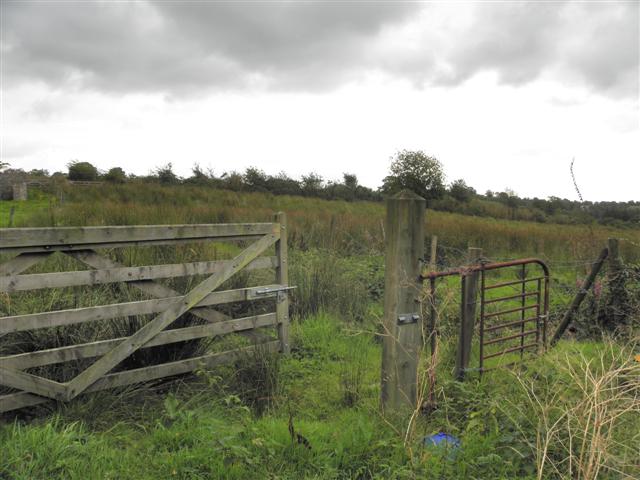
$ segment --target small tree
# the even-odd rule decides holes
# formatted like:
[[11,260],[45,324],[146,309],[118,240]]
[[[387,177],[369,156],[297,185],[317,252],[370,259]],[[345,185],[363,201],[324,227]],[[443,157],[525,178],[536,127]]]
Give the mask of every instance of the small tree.
[[120,184],[126,182],[126,174],[124,170],[120,167],[112,167],[104,176],[104,180],[110,183],[116,183]]
[[457,200],[461,202],[468,202],[476,193],[475,189],[467,185],[463,179],[458,179],[451,184],[449,191],[450,195]]
[[268,177],[265,172],[261,170],[256,167],[248,167],[245,172],[243,178],[244,182],[250,190],[257,191],[268,191]]
[[97,181],[99,174],[97,168],[88,162],[81,162],[74,160],[67,165],[68,169],[68,176],[69,180],[76,181]]
[[202,169],[198,163],[195,163],[192,168],[192,179],[193,179],[197,182],[195,183],[202,182],[207,182],[205,181],[209,179],[208,178],[206,174]]
[[312,172],[307,175],[303,175],[301,183],[303,192],[306,195],[314,196],[319,194],[322,189],[323,185],[323,177],[313,172]]
[[355,200],[358,193],[359,186],[357,176],[351,173],[343,173],[343,183],[335,182],[331,182],[325,187],[325,191],[329,199],[330,198],[338,198],[350,201]]
[[285,172],[281,171],[281,172],[274,176],[269,176],[268,181],[268,189],[272,192],[277,194],[296,195],[301,195],[301,187],[300,182],[296,180],[289,177]]
[[390,194],[397,192],[404,189],[408,189],[428,200],[438,199],[442,197],[445,191],[444,182],[445,177],[441,163],[434,157],[429,156],[421,151],[412,151],[404,150],[397,153],[391,163],[388,176],[384,178],[381,189],[383,193]]
[[242,174],[236,171],[232,171],[228,172],[224,172],[220,177],[221,181],[222,188],[223,188],[235,191],[240,191],[244,190],[245,183],[244,182],[244,178]]
[[497,193],[497,200],[504,204],[509,210],[509,214],[511,219],[516,219],[516,211],[521,201],[520,199],[514,191],[508,188],[503,192]]
[[356,175],[351,173],[343,173],[343,182],[345,186],[351,190],[356,190],[358,186],[358,180]]
[[166,185],[179,183],[179,179],[173,171],[172,163],[168,163],[164,166],[156,168],[155,173],[157,177],[161,184],[166,184]]
[[33,169],[28,172],[27,172],[30,177],[49,177],[50,175],[48,170],[44,169]]

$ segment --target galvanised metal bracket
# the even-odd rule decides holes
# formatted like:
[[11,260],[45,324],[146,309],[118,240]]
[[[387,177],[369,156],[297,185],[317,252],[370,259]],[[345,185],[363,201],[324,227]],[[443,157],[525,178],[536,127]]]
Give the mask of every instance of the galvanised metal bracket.
[[417,313],[409,313],[405,314],[399,314],[397,318],[397,324],[400,325],[405,325],[417,323],[420,319],[420,315]]
[[272,296],[275,294],[278,302],[284,301],[287,297],[287,293],[288,291],[296,288],[296,286],[277,285],[273,286],[263,287],[258,287],[254,289],[248,291],[248,299],[259,298],[267,298]]

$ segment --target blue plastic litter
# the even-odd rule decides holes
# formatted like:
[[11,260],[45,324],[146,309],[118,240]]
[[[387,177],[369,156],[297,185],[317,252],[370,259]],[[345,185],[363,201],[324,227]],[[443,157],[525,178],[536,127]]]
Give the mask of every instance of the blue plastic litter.
[[446,433],[440,432],[439,433],[432,435],[424,437],[423,442],[425,446],[434,446],[453,450],[457,450],[460,446],[460,441],[455,437]]

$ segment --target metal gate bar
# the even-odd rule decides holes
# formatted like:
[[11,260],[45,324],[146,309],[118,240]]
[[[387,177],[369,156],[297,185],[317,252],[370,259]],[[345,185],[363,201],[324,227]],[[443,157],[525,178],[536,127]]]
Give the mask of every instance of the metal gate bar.
[[[535,349],[533,353],[538,351],[546,345],[546,320],[548,315],[549,301],[549,271],[547,265],[539,259],[524,259],[508,262],[485,264],[480,266],[481,278],[480,294],[481,298],[479,336],[479,373],[488,370],[485,366],[485,360],[498,357],[515,352],[519,352],[522,361],[525,351]],[[520,279],[512,281],[501,282],[489,285],[486,284],[486,271],[521,266]],[[495,289],[520,285],[520,293],[513,295],[508,295],[490,299],[486,299],[486,291]],[[485,306],[498,303],[520,299],[519,307],[487,313]],[[500,351],[487,354],[484,347],[520,339],[519,345],[506,348]],[[493,325],[487,325],[487,320],[513,313],[520,313],[520,319]],[[486,333],[499,331],[511,327],[520,327],[518,333],[501,336],[496,338],[486,339]],[[526,268],[530,264],[541,266],[544,275],[530,278],[526,278]],[[527,285],[535,281],[536,290],[532,292],[527,291]],[[536,304],[527,305],[526,300],[531,297],[535,297]],[[526,330],[526,325],[531,322],[535,322],[535,329]],[[526,318],[526,313],[535,309],[535,317]],[[525,339],[535,335],[535,341],[525,344]]]
[[[542,276],[542,277],[529,278],[524,280],[519,280],[500,283],[488,286],[485,287],[485,290],[499,288],[507,286],[520,284],[524,282],[528,282],[545,279],[546,277]],[[498,265],[496,264],[487,264],[487,267],[494,265]],[[508,262],[506,263],[510,263],[512,262]]]
[[521,331],[521,333],[516,334],[509,336],[495,339],[484,342],[484,345],[489,345],[517,338],[523,338],[530,335],[539,333],[537,327],[536,329],[525,331]]
[[[511,353],[517,351],[521,351],[528,348],[534,347],[538,347],[538,344],[534,342],[523,346],[520,346],[509,348],[500,352],[494,353],[489,355],[485,355],[484,358],[485,360],[491,358],[498,357],[507,353]],[[483,372],[482,368],[480,371]]]
[[509,300],[516,299],[521,297],[525,297],[534,296],[538,295],[538,292],[530,292],[528,293],[522,293],[510,296],[496,298],[496,299],[487,300],[485,303],[488,304]]
[[523,312],[530,309],[539,307],[539,304],[534,304],[536,305],[532,305],[521,307],[515,308],[507,310],[495,312],[488,314],[485,315],[485,319],[510,313],[519,312]]
[[485,327],[484,330],[485,332],[498,330],[504,328],[512,326],[523,325],[529,322],[536,321],[536,323],[539,319],[538,316],[530,318],[511,322],[497,325],[489,327]]

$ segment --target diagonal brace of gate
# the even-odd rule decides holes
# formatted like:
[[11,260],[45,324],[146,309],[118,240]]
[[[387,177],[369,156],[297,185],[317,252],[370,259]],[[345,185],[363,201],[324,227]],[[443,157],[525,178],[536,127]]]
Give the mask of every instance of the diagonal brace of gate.
[[206,296],[249,263],[278,240],[280,234],[268,234],[250,246],[233,259],[226,267],[207,278],[194,288],[181,299],[112,350],[68,383],[66,393],[66,399],[71,400],[81,393],[100,377],[108,372],[114,367],[141,347],[179,317],[196,305]]
[[271,234],[267,234],[244,250],[223,268],[203,281],[170,307],[106,354],[68,383],[61,383],[46,379],[23,372],[0,367],[0,376],[3,385],[61,400],[71,400],[84,391],[97,380],[157,335],[179,317],[195,306],[210,293],[256,258],[280,238],[280,229]]
[[[63,399],[66,393],[65,385],[57,382],[24,372],[4,368],[0,367],[0,384],[9,386],[13,388],[28,391],[52,398],[57,399]],[[48,258],[51,254],[49,251],[45,253],[23,253],[0,265],[0,275],[5,275],[18,274],[36,264]]]

